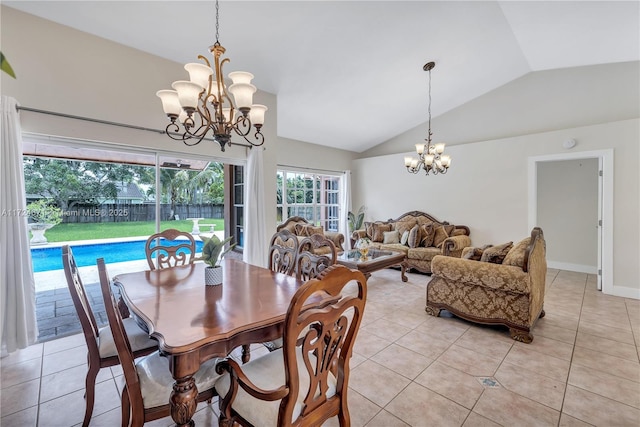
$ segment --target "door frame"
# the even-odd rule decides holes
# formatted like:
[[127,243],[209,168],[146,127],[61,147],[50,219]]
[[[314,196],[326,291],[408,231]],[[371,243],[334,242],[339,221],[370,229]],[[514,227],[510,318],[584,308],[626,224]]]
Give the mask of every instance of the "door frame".
[[537,164],[543,162],[597,158],[602,172],[601,183],[601,191],[598,192],[599,220],[602,220],[602,225],[599,230],[598,266],[601,271],[598,281],[601,285],[602,293],[613,295],[613,232],[614,226],[613,219],[613,200],[614,178],[613,174],[614,162],[614,152],[613,149],[598,150],[528,157],[528,226],[530,230],[537,225],[537,198],[538,194],[537,183]]

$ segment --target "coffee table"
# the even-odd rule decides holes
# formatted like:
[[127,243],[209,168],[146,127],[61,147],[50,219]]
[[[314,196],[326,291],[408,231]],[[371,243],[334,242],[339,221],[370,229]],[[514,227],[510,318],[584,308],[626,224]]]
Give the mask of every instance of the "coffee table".
[[406,255],[401,252],[388,251],[375,249],[370,249],[366,258],[362,258],[359,250],[353,249],[344,252],[338,256],[336,262],[352,269],[356,269],[362,272],[368,279],[372,272],[393,266],[401,266],[401,277],[403,282],[407,282],[408,279],[405,274],[406,268]]

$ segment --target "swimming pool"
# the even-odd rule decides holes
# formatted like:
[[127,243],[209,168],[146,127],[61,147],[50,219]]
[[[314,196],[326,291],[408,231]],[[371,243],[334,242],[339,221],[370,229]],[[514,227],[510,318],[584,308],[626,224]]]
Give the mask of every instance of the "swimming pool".
[[[145,250],[145,240],[139,240],[96,244],[70,245],[73,252],[74,258],[78,267],[91,266],[95,266],[97,258],[103,257],[106,263],[113,263],[146,259]],[[31,248],[31,252],[34,272],[39,272],[63,269],[61,247],[39,247],[37,248]],[[203,242],[196,239],[196,246],[197,252],[201,252]],[[167,245],[168,243],[163,241],[162,244]]]

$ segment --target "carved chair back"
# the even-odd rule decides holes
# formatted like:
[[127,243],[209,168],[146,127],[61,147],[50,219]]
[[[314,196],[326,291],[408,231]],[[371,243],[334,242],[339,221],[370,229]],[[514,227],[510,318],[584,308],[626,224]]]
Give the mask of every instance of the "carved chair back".
[[184,232],[174,229],[169,229],[155,234],[147,239],[145,246],[145,251],[148,264],[151,270],[166,268],[176,266],[185,265],[193,263],[196,252],[196,243],[190,232]]
[[92,354],[99,358],[98,344],[99,334],[99,329],[89,302],[72,250],[69,245],[62,246],[62,260],[67,284],[85,337],[90,359]]
[[315,234],[300,240],[295,264],[296,274],[297,278],[304,281],[314,278],[320,273],[328,267],[336,263],[337,253],[334,243],[329,239],[321,235]]
[[126,393],[131,406],[132,412],[144,413],[144,408],[140,386],[135,365],[135,360],[132,352],[132,348],[126,332],[117,302],[111,288],[110,278],[103,258],[99,258],[97,262],[99,277],[105,308],[120,362],[124,375],[126,388],[123,392],[123,400]]
[[[321,272],[319,276],[306,282],[296,293],[292,299],[285,319],[283,355],[284,355],[286,384],[289,392],[280,405],[279,424],[292,419],[301,385],[300,376],[308,376],[310,380],[307,392],[303,393],[305,397],[302,411],[296,423],[305,426],[305,420],[311,421],[328,418],[338,413],[340,425],[349,425],[344,420],[348,420],[347,393],[349,374],[349,362],[364,310],[366,299],[366,279],[361,272],[338,265],[334,265]],[[328,305],[320,307],[309,304],[309,299],[318,293],[323,294],[332,302]],[[330,383],[335,380],[336,393],[328,399],[326,395]],[[345,286],[354,283],[357,292],[345,292]],[[302,365],[306,368],[305,372],[298,371]],[[305,363],[297,363],[300,356]]]
[[289,275],[293,275],[296,267],[296,256],[299,246],[297,237],[293,233],[286,229],[282,229],[274,234],[271,239],[269,249],[269,263],[268,268],[271,270]]
[[[87,359],[88,367],[85,383],[85,414],[82,426],[88,426],[92,415],[95,398],[95,384],[96,378],[101,368],[119,365],[118,354],[110,353],[107,349],[102,356],[100,347],[102,338],[106,342],[110,341],[108,328],[99,328],[92,310],[70,246],[65,244],[62,248],[62,259],[67,283],[84,335],[88,351]],[[154,343],[141,341],[139,346],[134,353],[135,357],[140,357],[152,353],[157,347]],[[119,307],[120,313],[125,308],[124,304]]]
[[[319,276],[304,283],[293,296],[286,314],[283,334],[284,344],[281,355],[277,360],[284,364],[285,372],[284,385],[271,385],[269,390],[259,389],[251,382],[252,378],[235,361],[227,360],[218,364],[218,371],[230,371],[229,389],[220,399],[220,425],[230,425],[236,422],[244,426],[254,425],[246,418],[255,418],[251,411],[261,406],[258,402],[253,403],[246,400],[259,399],[270,402],[280,400],[277,420],[265,417],[263,425],[293,426],[322,425],[325,420],[337,415],[340,426],[350,426],[350,421],[347,394],[350,373],[349,362],[365,306],[367,289],[364,274],[341,265],[333,265],[324,270]],[[265,372],[258,375],[271,375],[274,368],[265,362]],[[233,402],[237,399],[242,400],[235,409]],[[238,390],[244,390],[247,394],[239,395]]]

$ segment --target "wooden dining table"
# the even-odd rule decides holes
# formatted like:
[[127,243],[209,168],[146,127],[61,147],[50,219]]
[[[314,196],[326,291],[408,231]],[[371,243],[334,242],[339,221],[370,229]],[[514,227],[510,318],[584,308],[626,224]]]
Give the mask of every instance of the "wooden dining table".
[[[142,271],[116,275],[113,280],[120,290],[123,299],[133,317],[157,340],[161,354],[169,359],[170,370],[175,381],[170,399],[171,415],[177,426],[194,425],[191,420],[196,408],[196,397],[198,393],[193,376],[203,362],[215,357],[226,357],[237,347],[250,344],[270,341],[282,336],[285,315],[293,295],[302,284],[296,278],[232,259],[223,259],[223,285],[206,286],[204,280],[205,264],[201,263],[150,271]],[[243,354],[243,361],[248,360],[248,354]]]

